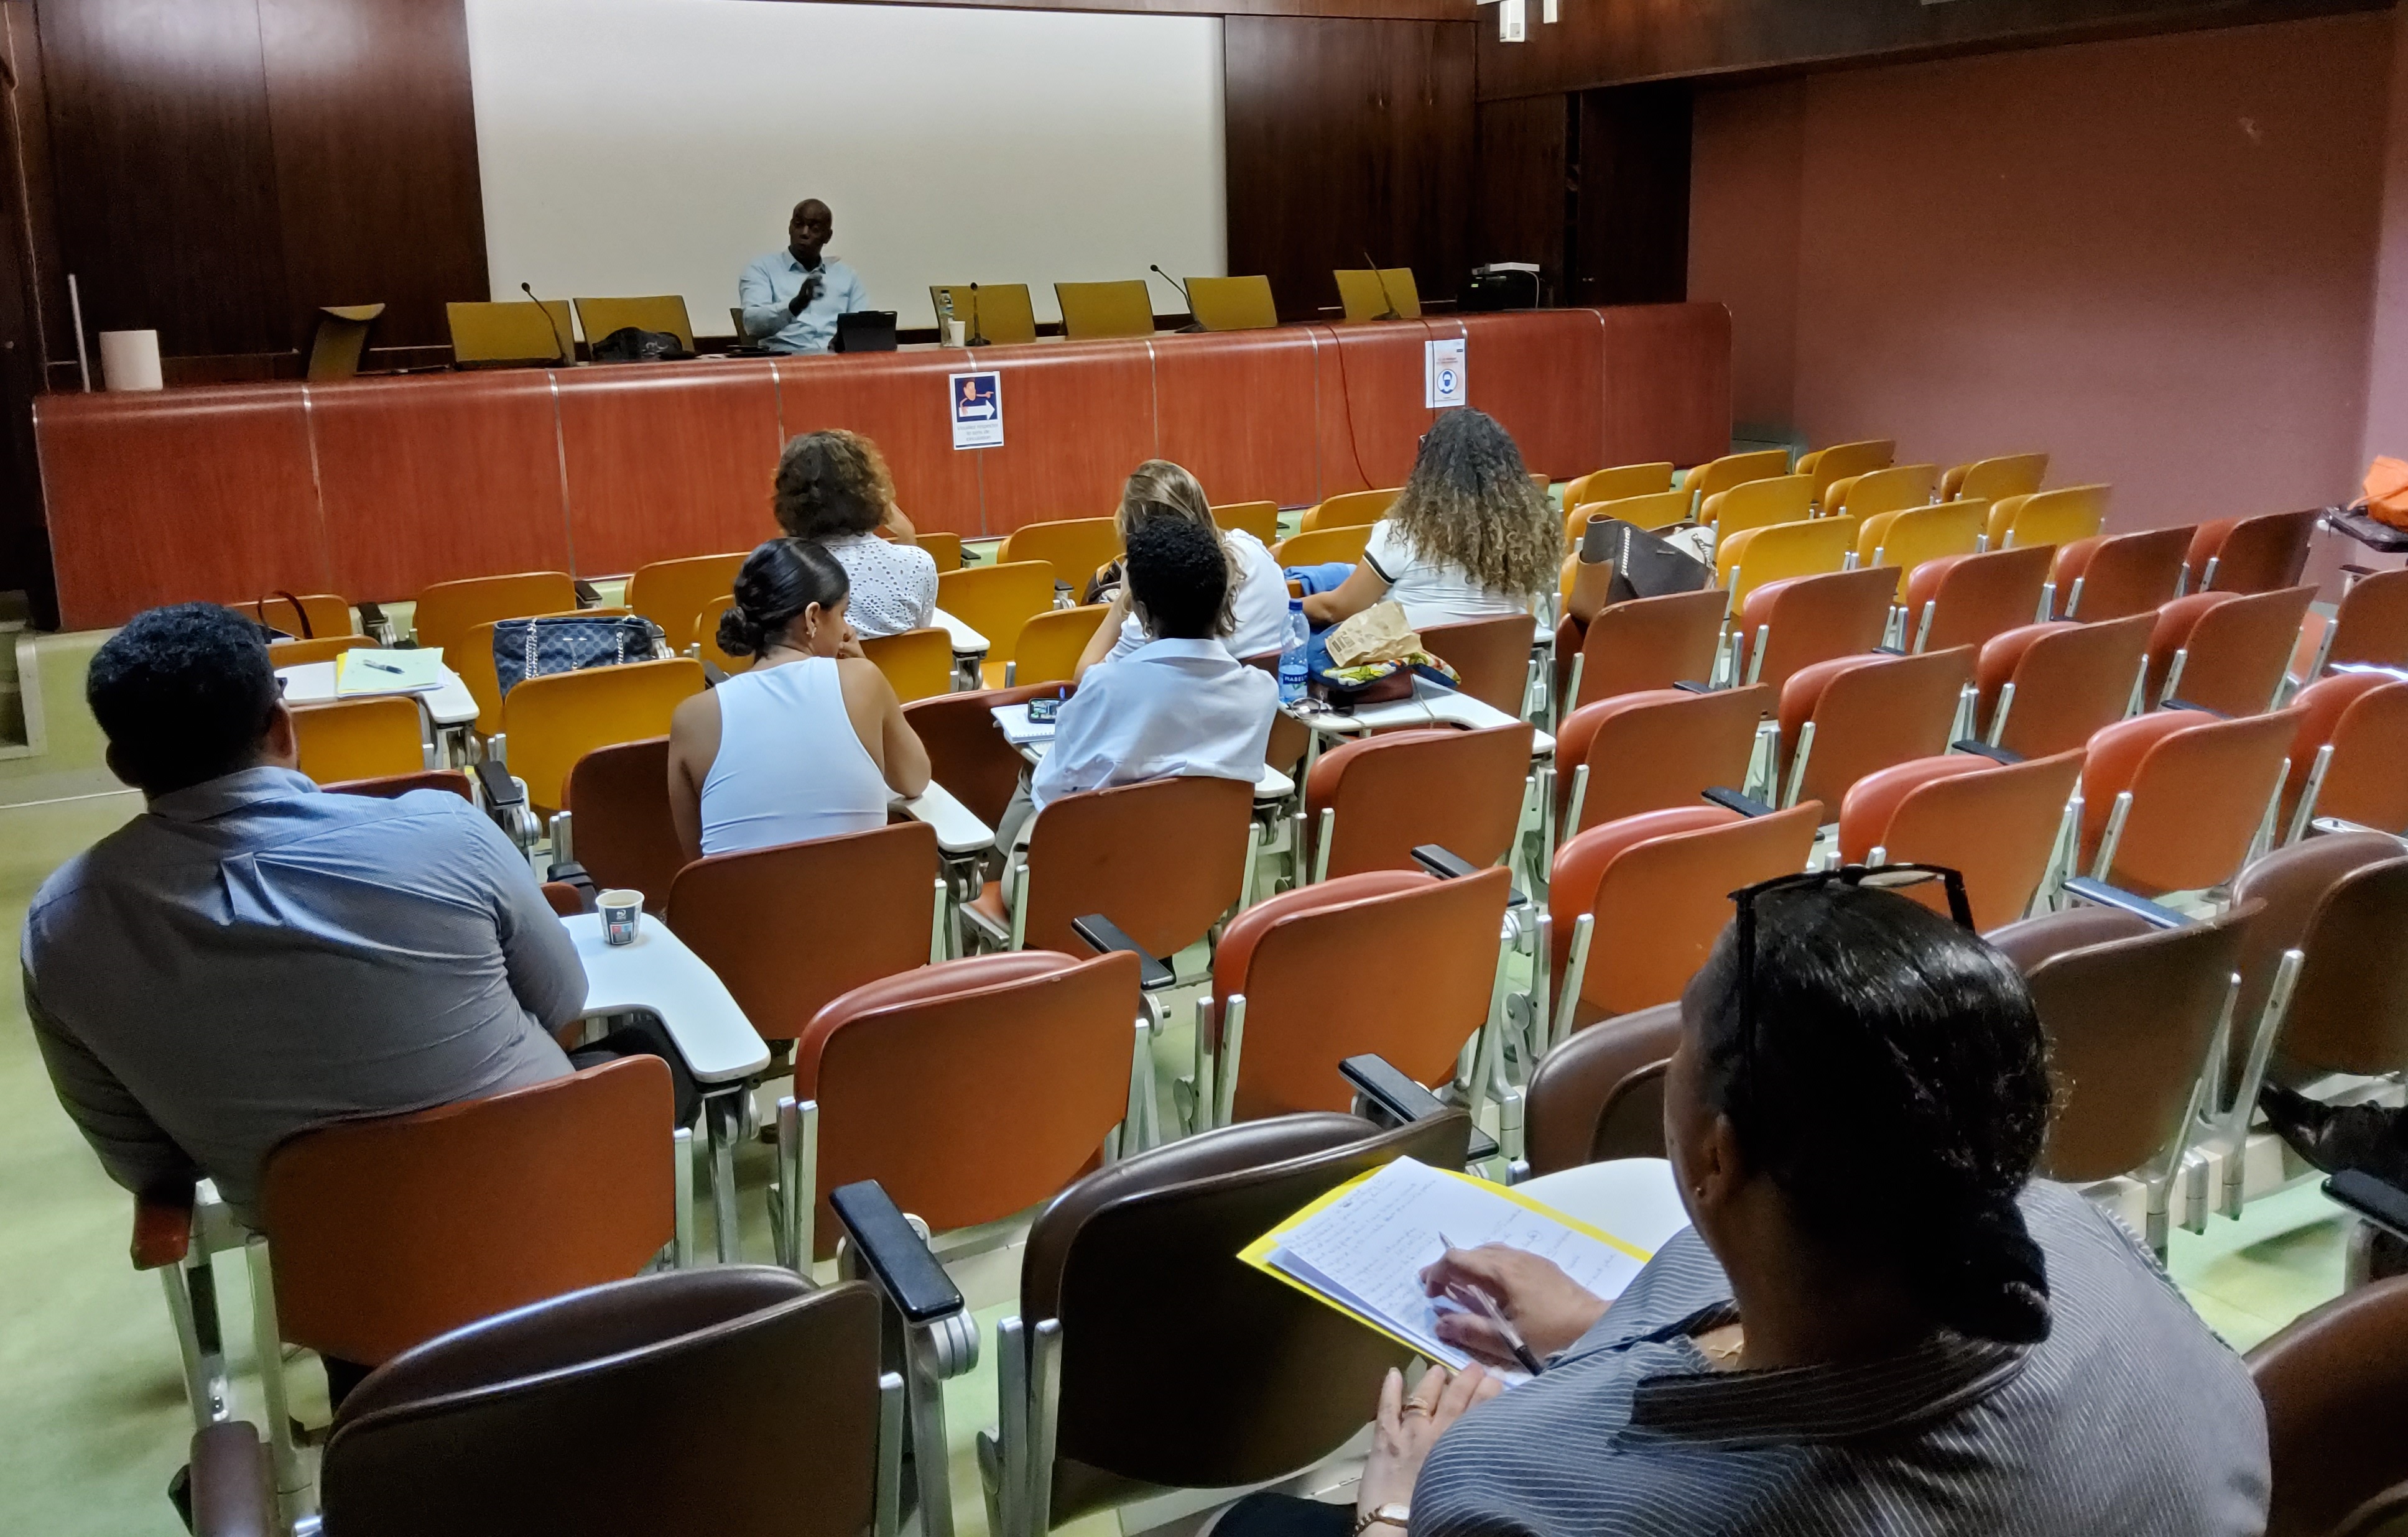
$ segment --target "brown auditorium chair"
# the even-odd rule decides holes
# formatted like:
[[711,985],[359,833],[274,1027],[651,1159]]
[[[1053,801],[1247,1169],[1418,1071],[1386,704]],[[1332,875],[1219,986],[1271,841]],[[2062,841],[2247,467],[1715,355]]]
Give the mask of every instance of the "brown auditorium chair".
[[1701,500],[1698,520],[1715,529],[1717,546],[1742,534],[1776,525],[1809,519],[1815,488],[1810,476],[1785,475],[1748,480],[1722,491],[1706,493]]
[[[1293,889],[1249,907],[1229,924],[1215,952],[1211,996],[1200,1006],[1197,1049],[1197,1125],[1222,1125],[1297,1112],[1344,1109],[1352,1096],[1336,1065],[1350,1057],[1376,1053],[1417,1083],[1440,1084],[1453,1073],[1463,1046],[1488,1022],[1501,960],[1500,939],[1510,889],[1509,872],[1494,865],[1470,876],[1446,880],[1422,871],[1373,871]],[[1377,967],[1377,987],[1332,986],[1333,979],[1368,964]]]
[[1767,584],[1750,592],[1735,621],[1740,676],[1778,690],[1802,667],[1833,659],[1866,654],[1881,646],[1889,621],[1893,585],[1886,569],[1869,568],[1790,578]]
[[[263,1164],[257,1210],[265,1238],[251,1241],[254,1335],[271,1362],[278,1341],[374,1367],[444,1331],[548,1297],[634,1274],[674,1241],[681,1251],[686,1143],[673,1129],[670,1071],[659,1058],[633,1055],[538,1085],[409,1113],[328,1122],[295,1132],[274,1146]],[[281,1489],[299,1488],[282,1371],[263,1371],[271,1449]]]
[[1071,927],[1076,918],[1102,913],[1153,956],[1172,957],[1200,938],[1243,898],[1256,844],[1251,783],[1189,775],[1063,795],[1046,804],[1029,822],[1025,847],[1013,850],[1001,881],[988,886],[965,911],[992,948],[1084,953],[1086,946]]
[[682,868],[666,893],[663,920],[724,983],[744,1015],[766,1040],[798,1038],[823,1005],[854,988],[942,959],[948,925],[936,833],[924,823],[902,822],[866,832],[699,859]]
[[1528,614],[1498,616],[1427,627],[1419,632],[1426,650],[1446,662],[1458,675],[1461,691],[1510,716],[1521,716],[1527,699],[1535,621]]
[[1556,733],[1557,837],[1568,840],[1583,829],[1641,812],[1693,806],[1709,788],[1745,790],[1759,726],[1775,699],[1774,690],[1761,685],[1706,692],[1665,689],[1627,694],[1579,708],[1564,720]]
[[950,633],[941,627],[928,626],[882,637],[865,638],[861,643],[865,657],[878,665],[905,704],[952,691],[954,667]]
[[2090,484],[1991,500],[1986,531],[1987,549],[2043,546],[2057,547],[2101,534],[2113,487],[2102,484]]
[[2300,679],[2309,682],[2321,676],[2329,665],[2361,663],[2408,668],[2408,568],[2376,572],[2344,567],[2345,588],[2332,618],[2311,611]]
[[[1362,1430],[1364,1386],[1409,1361],[1410,1352],[1311,1296],[1239,1260],[1240,1250],[1331,1188],[1406,1156],[1436,1167],[1461,1167],[1470,1131],[1464,1112],[1450,1108],[1388,1131],[1350,1115],[1305,1114],[1241,1123],[1178,1141],[1091,1174],[1055,1199],[1033,1222],[1023,1256],[1018,1306],[996,1325],[998,1430],[980,1442],[991,1531],[1031,1537],[1173,1488],[1238,1490],[1300,1473],[1327,1459]],[[1210,1368],[1164,1377],[1164,1319],[1179,1319],[1179,1356]]]
[[939,574],[937,605],[986,639],[988,645],[982,676],[990,687],[1000,685],[1027,620],[1054,607],[1056,570],[1049,561],[1031,560],[976,566]]
[[236,612],[271,628],[303,639],[328,639],[352,635],[356,628],[353,611],[348,600],[337,594],[294,594],[277,593],[251,602],[229,605]]
[[1671,1002],[1595,1023],[1552,1048],[1537,1064],[1524,1100],[1525,1161],[1530,1175],[1541,1175],[1592,1162],[1628,1158],[1664,1158],[1663,1078],[1680,1034],[1680,1004]]
[[382,695],[294,706],[292,710],[300,771],[321,784],[415,773],[426,769],[423,708],[412,695]]
[[2408,1485],[2408,1440],[2399,1435],[2399,1405],[2408,1394],[2408,1277],[2397,1277],[2355,1290],[2302,1316],[2248,1354],[2247,1363],[2265,1409],[2272,1484],[2265,1537],[2394,1537],[2402,1508],[2402,1485]]
[[2047,618],[2042,611],[2054,551],[2046,547],[2030,547],[1926,561],[1910,576],[1906,601],[1906,648],[1917,651],[1945,649],[1963,645],[1981,645],[2000,633]]
[[2084,824],[2078,866],[2094,877],[2144,896],[2220,887],[2238,875],[2273,815],[2295,723],[2286,713],[2225,720],[2198,710],[2161,710],[2115,723],[2094,734],[2087,746],[2083,782]]
[[566,806],[565,785],[576,762],[595,748],[666,734],[675,705],[704,688],[702,664],[691,659],[680,658],[593,668],[530,678],[512,689],[504,701],[505,761],[511,776],[525,783],[529,805],[543,817]]
[[1569,618],[1559,626],[1556,649],[1560,675],[1558,694],[1567,711],[1627,692],[1669,688],[1683,681],[1704,683],[1712,677],[1727,598],[1719,591],[1709,588],[1690,592],[1628,600],[1602,608],[1583,631]]
[[334,660],[346,651],[375,647],[375,641],[368,636],[346,634],[316,638],[272,641],[267,645],[271,666],[278,670]]
[[2061,617],[2093,622],[2153,612],[2178,595],[2185,571],[2184,559],[2196,528],[2191,525],[2075,540],[2059,548],[2052,576]]
[[1828,493],[1834,483],[1879,471],[1891,465],[1896,454],[1896,440],[1866,440],[1831,445],[1803,454],[1796,464],[1796,472],[1812,479],[1814,503],[1827,511],[1830,510]]
[[434,584],[419,591],[413,613],[413,629],[419,646],[443,648],[449,657],[456,657],[474,626],[514,618],[575,611],[579,605],[574,580],[564,572],[533,572],[504,576],[476,577]]
[[2316,591],[2307,586],[2243,594],[2210,591],[2177,599],[2160,607],[2150,641],[2149,700],[2158,703],[2177,698],[2228,715],[2254,715],[2273,707],[2285,684],[2286,667],[2300,641],[2303,619]]
[[[1123,544],[1116,517],[1065,519],[1024,524],[1007,535],[996,557],[996,565],[1031,562],[1044,562],[1052,566],[1054,583],[1069,585],[1075,601],[1100,567],[1121,557]],[[956,612],[940,598],[939,605]],[[977,628],[976,622],[957,614]]]
[[1477,867],[1498,863],[1512,847],[1528,792],[1533,731],[1526,722],[1472,731],[1411,729],[1352,741],[1320,754],[1307,777],[1304,813],[1312,837],[1312,881],[1374,870],[1415,870],[1413,848],[1437,844]]
[[1017,687],[946,693],[906,704],[902,712],[929,754],[932,776],[981,820],[992,827],[1002,818],[1028,764],[1007,740],[993,716],[994,707],[1062,693],[1066,686],[1057,682]]
[[[696,638],[696,624],[703,619],[705,603],[732,591],[738,573],[750,554],[749,550],[655,562],[639,568],[626,581],[624,599],[626,608],[660,626],[671,649],[681,652]],[[707,618],[715,632],[717,613],[712,611]]]
[[1783,804],[1815,801],[1837,810],[1851,785],[1880,768],[1943,752],[1952,739],[1965,687],[1971,679],[1973,650],[1970,646],[1918,655],[1847,657],[1816,662],[1792,675],[1782,687],[1779,706]]
[[595,748],[581,756],[568,773],[564,811],[552,824],[555,861],[573,860],[589,873],[598,888],[633,889],[644,893],[648,910],[661,912],[686,857],[670,815],[666,786],[668,738],[663,735]]
[[2310,541],[2320,514],[2316,508],[2205,522],[2198,527],[2186,556],[2194,591],[2264,592],[2298,584],[2304,570]]
[[2053,621],[2017,627],[1992,638],[1982,647],[1976,665],[1979,718],[1986,741],[2027,758],[2042,756],[2081,747],[2094,733],[2131,714],[2142,701],[2148,639],[2157,620],[2151,613],[2093,622]]
[[2070,817],[2084,758],[2079,748],[2025,761],[2002,764],[1970,752],[1920,759],[1874,772],[1857,780],[1845,795],[1839,821],[1839,853],[1842,863],[1874,865],[1902,861],[1939,865],[1960,872],[1977,929],[1986,931],[2023,918],[2047,880],[2061,844],[2070,843]]
[[420,790],[434,790],[456,795],[474,804],[475,797],[467,773],[457,769],[435,769],[394,775],[366,777],[322,785],[325,791],[391,799]]
[[1824,808],[1810,801],[1783,812],[1751,817],[1713,804],[1645,813],[1592,828],[1567,843],[1555,858],[1548,894],[1557,1000],[1551,1034],[1555,1045],[1596,1021],[1673,1001],[1700,966],[1730,916],[1729,894],[1739,888],[1805,869]]
[[1825,513],[1844,513],[1863,519],[1933,504],[1938,470],[1932,463],[1890,466],[1841,479],[1831,484],[1818,500]]
[[[438,1531],[523,1530],[834,1537],[894,1529],[902,1437],[882,1432],[882,1406],[904,1394],[900,1378],[882,1371],[879,1293],[860,1280],[820,1288],[774,1266],[728,1266],[634,1277],[572,1292],[453,1330],[401,1354],[359,1384],[336,1415],[320,1473],[326,1537],[408,1537]],[[194,1537],[263,1537],[276,1523],[260,1492],[264,1470],[254,1430],[232,1421],[194,1456]],[[611,1458],[611,1445],[642,1445],[645,1456]]]
[[2408,834],[2408,684],[2382,674],[2342,674],[2313,683],[2295,699],[2289,713],[2300,720],[2290,751],[2290,771],[2286,786],[2284,821],[2287,842],[2304,837],[2314,818],[2329,817],[2386,833]]
[[1992,457],[1950,468],[1943,476],[1939,493],[1941,500],[1962,498],[1991,500],[2037,492],[2047,470],[2049,456],[2043,452]]
[[770,1197],[781,1261],[799,1270],[834,1253],[838,1235],[828,1193],[857,1180],[877,1179],[900,1206],[939,1232],[1001,1219],[1053,1195],[1096,1163],[1111,1131],[1138,1108],[1138,1078],[1151,1095],[1151,1052],[1142,1046],[1138,958],[1121,951],[1078,960],[1051,950],[952,960],[872,982],[824,1004],[797,1041],[791,1094],[778,1104],[778,1180]]
[[2203,1086],[2233,999],[2236,969],[2257,905],[2245,904],[2204,923],[2186,922],[2167,911],[2159,923],[2111,906],[2078,906],[2006,926],[1992,932],[1989,939],[2023,970],[2045,1034],[2056,1097],[2038,1173],[2049,1178],[2082,1186],[2129,1175],[2146,1188],[2145,1240],[2161,1258],[2168,1246],[2171,1188],[2204,1109]]

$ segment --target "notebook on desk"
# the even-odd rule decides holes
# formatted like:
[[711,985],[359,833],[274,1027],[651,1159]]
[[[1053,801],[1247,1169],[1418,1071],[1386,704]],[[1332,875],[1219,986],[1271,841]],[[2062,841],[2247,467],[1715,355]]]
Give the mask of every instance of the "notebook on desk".
[[447,680],[441,647],[403,649],[357,648],[340,653],[336,660],[336,697],[348,698],[384,694],[427,692],[442,688]]

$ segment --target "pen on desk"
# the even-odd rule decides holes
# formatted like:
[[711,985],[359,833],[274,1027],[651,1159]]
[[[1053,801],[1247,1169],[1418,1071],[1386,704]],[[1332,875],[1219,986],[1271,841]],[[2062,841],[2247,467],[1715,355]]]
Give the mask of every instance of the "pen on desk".
[[384,663],[362,658],[362,665],[398,676],[402,674],[402,669]]
[[[1446,1288],[1446,1295],[1461,1304],[1474,1308],[1496,1326],[1519,1365],[1533,1376],[1542,1373],[1543,1366],[1495,1299],[1483,1288],[1458,1283]],[[1438,1235],[1444,1249],[1451,1253],[1456,1246],[1442,1232]]]

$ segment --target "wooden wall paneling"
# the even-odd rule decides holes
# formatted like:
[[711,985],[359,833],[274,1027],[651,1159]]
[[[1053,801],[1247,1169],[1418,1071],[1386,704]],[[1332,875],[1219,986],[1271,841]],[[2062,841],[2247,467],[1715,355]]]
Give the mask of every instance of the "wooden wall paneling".
[[376,349],[448,346],[444,302],[488,298],[488,272],[464,0],[257,0],[292,336],[306,350],[322,306],[384,302],[388,306],[369,338]]
[[1316,428],[1322,353],[1312,332],[1283,328],[1274,331],[1158,337],[1152,343],[1154,402],[1159,426],[1154,455],[1181,463],[1194,473],[1215,504],[1267,499],[1293,507],[1320,500],[1319,442]]
[[59,238],[50,138],[49,96],[34,0],[0,0],[0,39],[4,39],[14,80],[5,100],[9,159],[4,173],[8,182],[9,216],[24,230],[35,304],[34,323],[26,342],[47,388],[79,389],[74,360],[74,341]]
[[1598,315],[1590,309],[1563,309],[1531,315],[1469,314],[1458,317],[1468,339],[1466,361],[1469,404],[1496,418],[1514,437],[1527,466],[1561,481],[1603,466],[1603,427],[1598,406],[1604,387],[1604,336]]
[[34,398],[44,387],[41,280],[55,263],[46,256],[35,232],[54,235],[46,197],[49,177],[28,175],[27,161],[36,156],[47,166],[47,138],[32,142],[43,130],[39,59],[26,0],[0,0],[0,55],[7,70],[0,90],[0,221],[7,225],[0,236],[0,588],[25,591],[36,627],[57,627],[56,592],[43,514],[39,468],[32,409]]
[[770,363],[749,360],[721,363],[612,364],[560,370],[558,405],[573,556],[580,576],[623,576],[652,561],[752,548],[774,531],[767,503],[780,448],[777,385]]
[[1322,349],[1319,413],[1323,499],[1343,491],[1400,486],[1417,458],[1419,440],[1437,415],[1426,406],[1425,343],[1433,336],[1459,335],[1462,330],[1452,320],[1411,320],[1314,328]]
[[1116,510],[1125,477],[1140,463],[1155,456],[1158,434],[1150,349],[1123,341],[1053,342],[980,349],[976,367],[999,367],[1005,426],[1004,447],[976,450],[987,533],[1003,534],[1027,522],[1107,516]]
[[49,395],[35,406],[46,493],[51,506],[76,515],[55,518],[52,534],[63,623],[68,629],[109,628],[149,605],[183,601],[243,602],[277,589],[324,591],[330,575],[312,488],[308,429],[299,391],[291,387],[234,387],[187,393],[166,392],[138,396]]
[[435,581],[523,571],[572,569],[551,372],[545,369],[512,369],[402,378],[370,378],[308,387],[321,497],[336,591],[355,601],[406,601]]
[[[841,428],[862,433],[877,443],[895,480],[897,504],[919,530],[981,537],[987,532],[982,520],[979,454],[952,448],[947,375],[989,366],[983,360],[1005,349],[992,347],[976,349],[948,349],[847,357],[782,357],[775,360],[781,441],[810,431]],[[765,482],[760,539],[777,533]],[[1005,380],[1007,432],[1013,430],[1016,398]]]
[[1572,168],[1568,156],[1572,99],[1561,93],[1478,104],[1475,113],[1474,207],[1469,259],[1471,264],[1513,261],[1537,263],[1551,295],[1567,292],[1567,239]]
[[1598,311],[1604,330],[1602,465],[1669,461],[1684,466],[1704,463],[1730,451],[1731,410],[1729,312],[1719,303],[1617,307]]
[[87,331],[154,328],[166,354],[265,353],[293,347],[257,0],[40,0],[39,18],[64,262],[78,278]]
[[1684,82],[1627,86],[1582,93],[1579,110],[1579,180],[1573,236],[1575,274],[1567,302],[1584,305],[1639,305],[1677,302],[1686,297],[1691,146],[1691,90]]
[[1336,312],[1335,267],[1411,265],[1425,299],[1452,297],[1463,278],[1472,136],[1472,21],[1372,21],[1231,16],[1224,26],[1229,271],[1268,275],[1283,320],[1315,320]]

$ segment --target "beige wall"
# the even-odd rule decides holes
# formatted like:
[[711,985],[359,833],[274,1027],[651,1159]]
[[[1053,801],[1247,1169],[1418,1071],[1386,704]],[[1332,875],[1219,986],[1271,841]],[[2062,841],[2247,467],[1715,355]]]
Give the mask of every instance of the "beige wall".
[[[1691,297],[1726,301],[1734,312],[1736,418],[1788,425],[1814,443],[1895,435],[1902,459],[1949,462],[2040,447],[2054,454],[2051,482],[2114,481],[2118,525],[2145,526],[2335,501],[2352,491],[2371,437],[2408,452],[2407,354],[2408,264],[2408,141],[2393,146],[2390,271],[2378,333],[2374,285],[2384,217],[2394,17],[2375,14],[1846,72],[1701,94],[1694,161]],[[2385,337],[2374,420],[2369,420],[2369,357]]]

